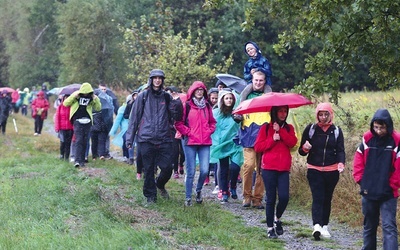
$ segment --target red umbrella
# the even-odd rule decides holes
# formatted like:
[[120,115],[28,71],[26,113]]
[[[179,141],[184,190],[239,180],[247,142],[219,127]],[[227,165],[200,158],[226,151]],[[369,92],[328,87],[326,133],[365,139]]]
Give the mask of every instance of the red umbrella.
[[68,85],[62,88],[60,92],[59,91],[59,95],[70,95],[74,92],[80,89],[81,85],[82,84],[77,83],[73,83],[73,84]]
[[5,90],[9,93],[11,93],[15,91],[15,90],[9,87],[1,87],[0,90],[0,92],[3,92]]
[[287,105],[291,108],[301,107],[300,106],[312,104],[312,102],[303,96],[299,94],[295,93],[286,93],[270,92],[258,97],[257,97],[241,102],[233,112],[235,114],[242,114],[260,112],[269,112],[273,106],[282,106]]

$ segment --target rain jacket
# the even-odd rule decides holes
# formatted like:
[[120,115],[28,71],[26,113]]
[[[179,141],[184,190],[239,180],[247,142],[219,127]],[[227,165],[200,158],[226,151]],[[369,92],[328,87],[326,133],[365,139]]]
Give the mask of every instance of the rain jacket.
[[[71,107],[70,116],[70,121],[77,110],[78,110],[79,106],[79,101],[78,103],[79,98],[79,94],[86,94],[93,93],[93,89],[91,85],[88,83],[83,83],[80,88],[80,89],[71,94],[68,98],[64,100],[63,104],[68,107],[69,106]],[[93,124],[93,117],[92,110],[99,111],[101,110],[101,103],[99,98],[97,97],[90,101],[91,102],[87,105],[86,110],[89,115],[92,122]]]
[[[253,147],[261,126],[266,123],[270,121],[270,116],[268,112],[257,112],[243,115],[243,121],[241,122],[241,126],[239,130],[237,138],[235,138],[236,143],[246,148],[253,148]],[[240,96],[240,100],[241,102],[248,99],[248,98],[253,91],[253,87],[250,83],[242,92]],[[265,84],[263,94],[270,92],[272,91],[269,85]]]
[[[262,153],[261,167],[262,169],[279,171],[282,172],[286,171],[290,171],[292,160],[290,149],[294,147],[297,142],[297,138],[295,134],[294,128],[291,124],[287,124],[286,120],[281,124],[281,128],[279,130],[280,140],[276,141],[273,140],[273,136],[275,132],[273,128],[272,123],[276,120],[278,107],[273,107],[271,110],[271,124],[265,124],[261,127],[254,146],[254,150],[258,153]],[[289,109],[288,112],[289,115]]]
[[[262,71],[266,76],[266,84],[270,86],[272,85],[271,76],[272,78],[272,71],[271,66],[268,60],[263,56],[262,57],[261,51],[258,46],[255,42],[249,41],[244,45],[244,49],[245,53],[249,58],[247,62],[245,63],[244,68],[244,79],[249,83],[251,83],[252,77],[251,70],[256,67],[258,71]],[[255,58],[250,57],[247,52],[246,49],[246,45],[250,43],[253,44],[256,49],[257,53],[255,57]]]
[[[235,163],[240,167],[243,163],[243,151],[242,147],[236,144],[233,140],[237,133],[239,129],[240,125],[234,121],[231,115],[225,115],[222,113],[220,108],[222,104],[223,98],[227,93],[233,94],[235,100],[236,97],[231,91],[221,90],[218,96],[218,108],[213,109],[213,115],[217,123],[215,132],[212,135],[212,145],[210,149],[211,154],[210,163],[218,163],[220,158],[221,159],[228,157]],[[234,104],[237,104],[236,99]]]
[[61,130],[73,130],[73,126],[69,119],[70,115],[70,107],[67,107],[62,104],[60,104],[57,108],[56,113],[54,119],[54,127],[56,132],[58,132]]
[[[129,119],[125,119],[123,116],[127,105],[122,105],[124,106],[119,107],[116,118],[115,119],[112,127],[109,133],[109,135],[115,137],[112,139],[112,143],[117,146],[122,147],[123,145],[124,139],[123,141],[123,136],[126,132],[128,128]],[[119,132],[117,135],[117,131],[119,127],[120,128]]]
[[[355,154],[353,164],[353,178],[360,186],[360,194],[364,196],[365,198],[373,200],[386,200],[399,197],[398,190],[400,187],[400,168],[399,151],[400,135],[393,127],[393,121],[387,109],[378,109],[374,115],[370,124],[370,130],[363,135],[363,139]],[[386,124],[388,133],[386,136],[380,137],[376,134],[373,128],[373,123],[377,120],[382,120]]]
[[[206,87],[204,83],[199,81],[195,81],[188,90],[187,95],[187,101],[185,105],[183,105],[183,113],[182,120],[176,122],[175,125],[176,129],[182,134],[184,141],[186,145],[212,145],[212,141],[211,136],[214,132],[216,128],[216,120],[215,120],[212,112],[212,108],[208,101],[207,91]],[[203,88],[204,90],[204,96],[206,103],[206,108],[200,108],[193,102],[192,98],[196,89]],[[186,104],[190,106],[190,110],[187,115],[187,112]]]
[[[314,126],[315,130],[310,139],[310,129],[313,124],[309,124],[303,131],[301,142],[298,151],[300,155],[304,156],[308,155],[307,160],[308,168],[312,168],[321,171],[337,171],[337,164],[341,163],[345,164],[345,157],[344,138],[342,130],[334,125],[333,126],[334,113],[330,103],[321,103],[317,106],[315,115],[317,123]],[[318,124],[318,111],[329,111],[331,120],[329,128],[325,131]],[[308,140],[312,147],[309,152],[303,149],[302,145]],[[336,128],[340,131],[336,139],[335,131]],[[327,166],[330,169],[326,169]]]
[[41,119],[43,120],[47,118],[47,112],[49,107],[49,103],[46,98],[45,100],[45,95],[43,91],[39,91],[37,95],[37,98],[34,99],[32,103],[32,117],[35,118],[40,112]]

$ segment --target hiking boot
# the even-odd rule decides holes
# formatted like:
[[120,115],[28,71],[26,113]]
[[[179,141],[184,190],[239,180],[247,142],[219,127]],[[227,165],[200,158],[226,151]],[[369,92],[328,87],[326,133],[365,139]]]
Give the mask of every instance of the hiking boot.
[[175,170],[173,177],[175,179],[179,179],[179,173],[176,171]]
[[326,225],[325,224],[322,228],[321,232],[321,236],[324,238],[331,238],[331,235],[328,230],[328,226]]
[[178,169],[180,175],[183,175],[184,174],[184,170],[183,166],[179,166]]
[[197,204],[201,204],[203,200],[201,193],[201,191],[200,191],[196,193],[196,202]]
[[75,162],[74,165],[74,167],[79,168],[80,166],[79,162]]
[[242,206],[246,208],[250,207],[251,206],[251,202],[250,199],[246,198],[243,200],[243,205]]
[[189,207],[192,206],[192,202],[191,199],[186,199],[184,205],[185,207]]
[[163,189],[158,188],[159,192],[160,192],[160,196],[164,198],[165,199],[169,199],[170,198],[169,194],[165,188]]
[[229,190],[231,191],[231,198],[233,199],[237,199],[238,197],[236,190],[237,189],[233,189]]
[[219,192],[219,186],[217,185],[212,192],[212,194],[218,194]]
[[282,222],[280,221],[276,221],[274,222],[275,226],[275,230],[277,235],[282,235],[284,233],[282,225]]
[[268,235],[267,233],[268,238],[273,239],[277,239],[278,237],[275,232],[274,228],[273,228],[269,230],[268,231]]
[[261,203],[263,202],[253,202],[253,203],[252,207],[258,209],[264,209],[265,208],[263,204]]
[[322,229],[320,225],[319,224],[315,224],[313,228],[313,232],[312,234],[315,240],[319,241],[320,240],[321,232]]
[[210,185],[209,184],[209,180],[210,182],[209,177],[208,175],[205,180],[203,185],[206,186]]

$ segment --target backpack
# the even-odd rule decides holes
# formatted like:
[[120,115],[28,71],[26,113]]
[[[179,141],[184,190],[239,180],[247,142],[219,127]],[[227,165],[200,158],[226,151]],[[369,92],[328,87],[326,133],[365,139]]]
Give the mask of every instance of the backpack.
[[[309,139],[312,139],[312,137],[315,132],[315,128],[316,124],[312,124],[309,131]],[[339,135],[339,127],[338,127],[334,125],[333,126],[335,127],[334,132],[336,142],[337,140],[337,139]]]

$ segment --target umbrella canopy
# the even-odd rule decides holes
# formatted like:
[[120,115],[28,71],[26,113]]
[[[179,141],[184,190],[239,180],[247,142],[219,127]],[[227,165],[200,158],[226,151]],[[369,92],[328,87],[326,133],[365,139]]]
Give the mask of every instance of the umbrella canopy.
[[216,77],[228,87],[238,92],[239,93],[241,93],[246,86],[248,85],[246,81],[243,79],[239,77],[233,75],[227,74],[217,74]]
[[270,92],[261,96],[246,100],[239,104],[233,112],[235,114],[242,114],[260,112],[269,112],[273,106],[282,106],[286,105],[290,108],[294,108],[306,105],[312,104],[312,102],[303,96],[299,94],[295,93],[286,93]]
[[59,95],[70,95],[74,92],[80,89],[81,86],[82,85],[78,83],[74,83],[63,87],[59,93]]
[[5,90],[9,93],[11,93],[15,91],[15,90],[9,87],[1,87],[0,90],[0,92],[3,92]]
[[55,95],[59,95],[59,94],[62,89],[62,87],[56,87],[48,91],[48,94]]

